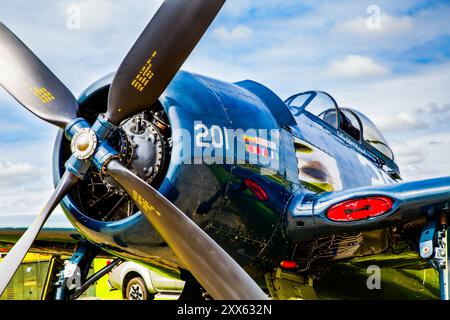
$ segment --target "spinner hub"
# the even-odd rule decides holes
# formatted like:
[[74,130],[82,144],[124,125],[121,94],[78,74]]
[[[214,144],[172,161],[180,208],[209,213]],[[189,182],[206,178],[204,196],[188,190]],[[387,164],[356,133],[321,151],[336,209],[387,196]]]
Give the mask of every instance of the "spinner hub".
[[96,149],[98,141],[97,142],[97,137],[94,131],[89,128],[83,128],[78,131],[73,137],[71,143],[71,149],[72,153],[77,159],[81,160],[85,160],[90,158],[94,153]]

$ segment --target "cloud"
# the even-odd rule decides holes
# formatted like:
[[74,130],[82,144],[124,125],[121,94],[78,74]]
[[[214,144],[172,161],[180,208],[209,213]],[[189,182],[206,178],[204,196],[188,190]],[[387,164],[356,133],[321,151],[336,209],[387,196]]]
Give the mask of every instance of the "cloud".
[[26,129],[26,127],[24,124],[20,123],[6,123],[2,122],[0,128],[0,133],[9,133]]
[[337,100],[341,106],[352,107],[365,113],[371,118],[375,119],[384,116],[392,117],[399,113],[416,114],[420,108],[425,108],[432,101],[438,105],[442,106],[450,101],[450,91],[446,88],[446,84],[450,82],[450,63],[435,65],[423,65],[411,67],[407,74],[392,74],[386,77],[371,79],[361,79],[361,81],[353,82],[331,80],[323,83],[322,89],[329,91]]
[[234,42],[247,40],[251,37],[253,32],[252,31],[249,27],[242,25],[241,25],[234,28],[230,29],[224,26],[221,26],[213,30],[213,36],[217,37],[219,41],[226,42],[231,42],[231,44]]
[[392,131],[398,131],[416,129],[420,129],[427,128],[428,124],[424,121],[413,114],[404,112],[396,114],[392,115],[393,114],[380,115],[374,116],[372,119],[379,127],[383,132]]
[[[109,0],[79,0],[78,2],[72,3],[63,2],[59,3],[62,10],[65,10],[67,17],[73,16],[79,13],[80,23],[80,28],[86,28],[90,32],[95,31],[110,25],[111,19],[114,15],[118,13],[121,9],[120,4]],[[78,11],[69,10],[75,7],[80,9]]]
[[30,176],[33,172],[34,166],[29,163],[20,163],[4,162],[0,162],[0,179],[1,177],[0,183],[4,182],[4,179],[9,177]]
[[395,114],[382,114],[374,116],[373,119],[383,132],[395,132],[416,129],[424,129],[443,126],[441,125],[447,126],[450,122],[450,103],[439,105],[436,103],[430,103],[422,108],[417,108],[409,112],[402,112]]
[[405,34],[412,31],[415,27],[413,18],[406,16],[393,16],[386,14],[381,14],[378,27],[371,23],[373,21],[371,16],[360,16],[339,22],[336,26],[336,30],[340,32],[361,36],[384,36],[389,35],[389,36]]
[[405,143],[401,144],[395,144],[391,146],[394,151],[396,157],[398,162],[400,163],[402,167],[416,165],[422,163],[426,159],[426,155],[422,150],[414,148],[413,148],[408,144]]
[[48,177],[45,176],[46,170],[42,167],[26,162],[18,162],[2,161],[0,164],[0,197],[2,200],[0,203],[0,214],[8,214],[15,213],[28,214],[30,209],[38,214],[39,207],[42,207],[44,200],[43,196],[47,195],[50,190],[48,183]]
[[[0,139],[0,150],[9,150],[0,154],[0,216],[9,215],[33,215],[38,214],[54,189],[52,177],[52,170],[51,161],[52,157],[53,137],[48,137],[42,140],[24,139],[26,141],[2,141],[3,133]],[[57,207],[55,214],[62,214],[61,209]]]
[[450,126],[450,103],[447,103],[440,105],[434,102],[430,102],[425,108],[419,108],[417,111],[417,116],[427,122],[431,125],[439,125],[443,124],[449,126]]
[[402,176],[405,181],[410,181],[434,178],[450,175],[450,136],[447,128],[442,127],[437,130],[405,130],[403,133],[396,136],[391,146],[396,157],[396,162],[399,164]]
[[376,77],[388,75],[390,73],[389,69],[382,65],[376,62],[371,58],[358,55],[346,55],[343,59],[339,60],[332,60],[327,73],[334,77],[352,78],[371,77]]

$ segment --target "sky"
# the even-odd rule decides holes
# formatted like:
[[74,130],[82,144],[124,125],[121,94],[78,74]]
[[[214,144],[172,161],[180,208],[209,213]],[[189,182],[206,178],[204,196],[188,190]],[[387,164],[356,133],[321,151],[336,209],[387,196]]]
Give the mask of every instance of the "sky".
[[[228,0],[223,9],[182,69],[232,82],[249,79],[263,83],[284,99],[296,93],[313,89],[326,91],[333,95],[340,106],[356,108],[366,114],[381,128],[395,153],[403,178],[407,181],[450,175],[450,7],[450,1],[419,1],[413,0],[391,1],[372,0],[368,1],[257,0]],[[160,0],[133,0],[129,1],[95,0],[26,0],[4,1],[0,2],[0,20],[21,38],[77,96],[90,84],[106,74],[114,71],[161,4]],[[45,203],[53,190],[51,166],[52,152],[56,131],[54,127],[38,119],[19,105],[4,90],[0,90],[0,215],[36,214]]]

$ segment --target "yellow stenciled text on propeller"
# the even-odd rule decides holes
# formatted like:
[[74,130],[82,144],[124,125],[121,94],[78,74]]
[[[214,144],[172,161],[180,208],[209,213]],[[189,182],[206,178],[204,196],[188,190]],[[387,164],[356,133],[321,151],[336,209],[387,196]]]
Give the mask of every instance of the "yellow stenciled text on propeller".
[[159,216],[161,216],[160,212],[156,210],[153,206],[149,204],[149,202],[142,197],[137,191],[133,190],[132,193],[132,197],[133,199],[145,212],[150,213],[155,213]]
[[152,55],[147,59],[147,61],[136,76],[131,83],[132,86],[140,92],[142,92],[149,83],[154,76],[154,71],[153,73],[152,68],[153,64],[152,63],[157,54],[157,51],[154,51]]
[[46,104],[54,100],[55,100],[55,98],[53,94],[44,87],[39,88],[37,87],[33,87],[27,84],[25,84],[29,90],[31,90],[36,97],[44,104]]

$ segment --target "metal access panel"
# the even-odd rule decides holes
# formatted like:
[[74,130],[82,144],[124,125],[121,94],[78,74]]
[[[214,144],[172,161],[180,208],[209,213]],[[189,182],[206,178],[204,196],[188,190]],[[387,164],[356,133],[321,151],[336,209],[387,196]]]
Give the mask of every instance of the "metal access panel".
[[49,261],[47,260],[23,263],[18,270],[2,296],[0,296],[0,300],[39,300],[47,272]]
[[21,268],[23,280],[23,300],[36,300],[37,298],[38,285],[37,282],[37,275],[38,263],[33,263],[31,264],[26,264]]

